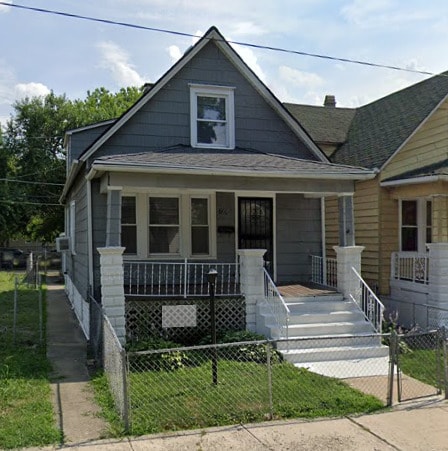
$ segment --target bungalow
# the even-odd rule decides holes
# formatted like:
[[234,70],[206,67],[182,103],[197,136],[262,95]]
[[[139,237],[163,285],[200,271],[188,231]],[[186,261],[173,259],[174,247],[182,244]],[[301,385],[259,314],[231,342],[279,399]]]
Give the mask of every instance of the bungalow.
[[[152,310],[149,327],[162,333],[178,328],[196,328],[205,320],[199,301],[208,295],[206,276],[211,268],[218,270],[217,297],[243,298],[243,307],[236,316],[238,325],[276,337],[375,331],[381,322],[380,303],[372,310],[373,296],[367,295],[368,305],[356,304],[353,286],[358,292],[361,248],[355,245],[353,221],[353,196],[356,181],[367,181],[374,177],[373,171],[364,168],[332,163],[301,125],[241,59],[216,28],[212,27],[177,63],[143,93],[142,97],[118,119],[66,132],[67,181],[61,198],[66,208],[66,237],[58,241],[65,248],[65,268],[67,292],[87,336],[92,332],[89,320],[89,302],[92,297],[101,301],[121,341],[129,340],[135,325],[135,308],[130,304],[145,300]],[[339,324],[329,321],[322,308],[318,314],[319,327],[311,328],[284,298],[277,285],[288,285],[294,295],[298,284],[308,284],[312,274],[312,254],[322,259],[325,253],[324,202],[325,197],[338,197],[338,274],[339,302],[321,302],[330,313],[339,306],[345,315]],[[311,305],[318,305],[317,292],[310,291]]]

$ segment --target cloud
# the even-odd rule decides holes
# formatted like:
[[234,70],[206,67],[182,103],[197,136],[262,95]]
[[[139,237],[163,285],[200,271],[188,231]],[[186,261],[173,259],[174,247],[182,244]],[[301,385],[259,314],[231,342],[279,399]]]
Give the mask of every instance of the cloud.
[[288,66],[280,66],[278,70],[280,79],[285,82],[294,85],[298,85],[303,88],[315,88],[324,85],[324,79],[318,75],[314,73],[302,71],[292,68]]
[[230,34],[234,35],[243,36],[259,36],[267,33],[267,31],[258,25],[257,25],[252,22],[238,22],[230,26]]
[[[182,51],[179,47],[175,45],[172,45],[167,48],[170,57],[172,61],[172,63],[176,63],[184,54],[186,50]],[[199,30],[197,30],[194,36],[191,40],[191,46],[195,45],[200,39],[203,35],[204,33]]]
[[129,55],[120,47],[116,44],[110,41],[106,42],[100,42],[97,46],[100,51],[102,57],[101,62],[101,66],[111,72],[115,82],[121,86],[135,86],[140,87],[150,80],[146,80],[137,72],[132,64],[129,60]]
[[[8,6],[4,5],[0,5],[0,14],[3,13],[9,13],[12,8]],[[3,0],[3,4],[4,3],[12,4],[12,0]]]
[[20,99],[28,97],[44,96],[49,95],[51,91],[48,87],[41,83],[35,82],[31,82],[29,83],[19,83],[15,85],[14,90],[15,98]]

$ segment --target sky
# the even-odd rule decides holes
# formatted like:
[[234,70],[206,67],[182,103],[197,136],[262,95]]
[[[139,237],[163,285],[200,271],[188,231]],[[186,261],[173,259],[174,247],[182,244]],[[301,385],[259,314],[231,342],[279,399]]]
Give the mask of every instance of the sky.
[[[113,92],[128,86],[140,86],[147,82],[156,82],[202,34],[215,25],[227,40],[331,57],[340,58],[433,73],[448,70],[448,1],[442,0],[125,0],[0,0],[0,123],[4,124],[13,112],[12,103],[27,96],[45,95],[51,91],[58,95],[65,94],[71,99],[84,99],[88,92],[102,86]],[[429,77],[415,72],[400,71],[253,47],[234,45],[235,50],[282,102],[322,105],[326,94],[335,95],[338,107],[355,107],[363,105]],[[188,34],[184,36],[164,32],[144,30],[10,7],[11,4],[33,7]]]

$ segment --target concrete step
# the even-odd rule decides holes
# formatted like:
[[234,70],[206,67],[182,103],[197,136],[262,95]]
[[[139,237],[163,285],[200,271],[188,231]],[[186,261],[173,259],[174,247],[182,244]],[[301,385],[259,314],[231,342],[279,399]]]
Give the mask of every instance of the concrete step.
[[325,312],[319,312],[297,313],[291,314],[289,320],[289,325],[300,324],[324,323],[328,321],[329,323],[341,322],[354,322],[363,321],[365,317],[363,313],[359,310],[337,310],[339,311]]

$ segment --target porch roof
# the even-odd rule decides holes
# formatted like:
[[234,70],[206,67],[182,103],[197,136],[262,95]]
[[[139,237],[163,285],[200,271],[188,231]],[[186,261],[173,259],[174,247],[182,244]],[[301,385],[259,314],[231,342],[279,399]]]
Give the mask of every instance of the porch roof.
[[448,159],[441,160],[442,161],[409,171],[399,175],[386,179],[381,182],[381,186],[393,186],[409,184],[424,183],[442,180],[448,180]]
[[372,170],[358,167],[328,163],[320,161],[314,161],[261,152],[253,149],[237,148],[232,150],[210,149],[200,149],[182,145],[154,150],[146,152],[115,155],[96,158],[92,165],[92,170],[115,171],[162,172],[177,173],[201,173],[210,175],[215,173],[221,175],[277,177],[312,178],[356,180],[373,178],[375,174]]

